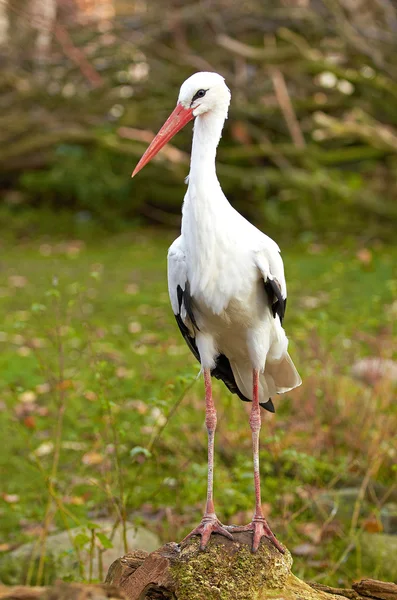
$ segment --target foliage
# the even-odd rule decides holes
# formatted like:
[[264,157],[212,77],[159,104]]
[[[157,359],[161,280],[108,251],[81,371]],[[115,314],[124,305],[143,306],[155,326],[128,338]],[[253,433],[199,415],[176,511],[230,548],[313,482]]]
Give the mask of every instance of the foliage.
[[[396,11],[393,3],[348,0],[216,2],[156,2],[118,2],[116,18],[94,21],[62,9],[47,31],[49,42],[45,55],[36,56],[38,26],[19,10],[9,4],[12,40],[0,46],[0,142],[2,265],[0,272],[0,437],[3,443],[0,468],[5,475],[0,498],[0,552],[7,552],[24,541],[35,540],[27,581],[40,583],[56,575],[45,559],[46,540],[52,531],[81,525],[84,532],[73,543],[82,578],[89,578],[78,557],[82,547],[105,549],[112,542],[93,522],[105,513],[123,524],[127,518],[155,529],[164,541],[181,538],[200,517],[206,482],[206,446],[201,385],[196,380],[198,368],[176,330],[165,293],[165,253],[171,235],[131,228],[142,222],[178,225],[192,134],[188,129],[151,164],[131,182],[132,168],[175,104],[178,87],[194,70],[221,71],[232,90],[233,101],[218,154],[218,175],[230,201],[278,241],[287,243],[284,253],[290,292],[287,326],[292,352],[304,379],[304,386],[278,400],[276,417],[265,415],[261,439],[261,472],[266,501],[264,508],[282,541],[294,550],[297,575],[340,584],[362,574],[382,576],[382,565],[365,564],[361,555],[362,532],[381,531],[381,511],[395,493],[397,416],[393,383],[385,378],[363,381],[352,376],[352,365],[365,356],[395,359],[396,280],[394,242],[397,212],[397,64]],[[253,486],[247,407],[215,382],[219,424],[216,439],[216,499],[219,516],[228,522],[247,523],[252,512]],[[353,505],[333,499],[350,486],[358,490]]]
[[[74,542],[78,558],[79,544],[90,546],[94,520],[109,514],[116,522],[127,518],[155,529],[164,541],[181,539],[200,517],[206,487],[206,443],[201,382],[196,380],[198,367],[178,333],[169,307],[165,279],[165,254],[171,237],[135,230],[110,238],[61,240],[47,237],[35,241],[3,242],[3,268],[0,274],[0,308],[3,323],[0,334],[0,436],[3,442],[0,467],[4,476],[0,511],[1,549],[6,552],[23,541],[36,540],[36,557],[29,575],[31,583],[51,578],[50,565],[40,562],[47,536],[54,530],[84,525],[88,532]],[[277,400],[277,415],[265,415],[261,437],[261,470],[266,512],[280,539],[291,549],[309,543],[310,557],[295,555],[295,573],[333,583],[367,574],[359,562],[359,533],[371,526],[380,529],[380,511],[395,485],[395,435],[397,414],[392,383],[381,379],[372,387],[352,377],[351,364],[368,354],[391,359],[396,338],[393,300],[397,287],[393,265],[397,257],[394,248],[336,249],[311,244],[288,247],[283,251],[289,279],[290,301],[286,325],[293,355],[305,382],[301,388]],[[220,518],[232,523],[248,522],[252,511],[254,493],[248,415],[249,408],[216,382],[215,393],[218,415],[216,442],[215,499]],[[346,519],[323,499],[340,488],[357,485],[366,495]]]
[[[169,225],[175,223],[184,191],[183,178],[187,174],[191,132],[185,130],[175,143],[186,152],[166,151],[162,160],[148,166],[132,184],[128,176],[152,135],[161,125],[174,104],[181,81],[195,70],[216,70],[224,74],[234,96],[219,153],[219,176],[229,199],[259,224],[268,223],[279,236],[339,238],[350,235],[366,238],[393,238],[396,222],[397,99],[396,76],[397,43],[393,28],[397,20],[396,10],[390,2],[323,0],[315,3],[273,2],[226,3],[216,0],[207,11],[204,2],[137,3],[133,10],[122,2],[116,3],[117,17],[106,22],[85,22],[60,14],[47,58],[37,66],[26,48],[25,54],[18,44],[8,46],[2,68],[1,129],[2,155],[0,159],[5,204],[25,206],[43,205],[84,212],[114,229],[117,221],[139,218]],[[14,32],[25,31],[16,19]],[[65,46],[65,35],[71,38]]]

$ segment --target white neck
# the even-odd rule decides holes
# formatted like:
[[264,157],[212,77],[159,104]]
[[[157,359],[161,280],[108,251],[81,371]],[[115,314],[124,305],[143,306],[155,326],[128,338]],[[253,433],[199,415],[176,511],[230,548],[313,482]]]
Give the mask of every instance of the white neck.
[[219,254],[219,247],[233,244],[228,240],[235,230],[230,227],[231,219],[230,213],[235,213],[225,196],[217,179],[215,165],[216,151],[220,138],[227,111],[227,105],[224,111],[212,111],[195,118],[194,131],[188,189],[184,199],[182,222],[182,235],[187,258],[188,272],[192,295],[200,293],[205,289],[210,296],[217,291],[210,289],[212,280],[219,282],[219,278],[211,280],[211,273],[229,272],[218,262],[223,260],[224,254]]
[[227,114],[222,110],[212,110],[195,118],[192,148],[189,178],[189,182],[202,189],[214,185],[217,180],[215,164],[216,152],[221,136],[223,127]]

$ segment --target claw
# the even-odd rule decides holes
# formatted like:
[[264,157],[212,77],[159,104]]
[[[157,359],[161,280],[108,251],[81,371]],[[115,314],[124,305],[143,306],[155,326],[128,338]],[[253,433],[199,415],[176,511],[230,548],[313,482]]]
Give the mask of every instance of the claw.
[[253,537],[252,552],[256,552],[258,550],[262,537],[268,538],[274,546],[278,549],[280,553],[285,554],[285,550],[280,543],[276,538],[266,521],[263,517],[254,517],[251,523],[245,526],[228,526],[227,529],[233,532],[248,531],[253,531]]
[[204,550],[210,538],[212,533],[217,533],[226,537],[231,540],[233,540],[233,536],[221,523],[217,518],[216,515],[205,515],[202,520],[200,524],[194,529],[183,539],[181,543],[183,543],[189,539],[193,536],[197,535],[201,535],[200,550]]

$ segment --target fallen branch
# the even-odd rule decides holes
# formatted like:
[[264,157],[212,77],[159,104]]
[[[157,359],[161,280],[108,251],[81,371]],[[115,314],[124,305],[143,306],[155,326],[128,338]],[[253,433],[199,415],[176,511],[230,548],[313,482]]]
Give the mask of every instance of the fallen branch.
[[397,600],[397,584],[389,582],[384,582],[376,580],[370,579],[365,579],[352,585],[353,589],[357,592],[364,596],[377,599],[384,600]]
[[81,72],[93,87],[98,87],[103,85],[103,79],[87,59],[83,51],[79,48],[75,46],[67,30],[59,24],[56,24],[54,29],[56,38],[61,46],[63,51],[68,58],[78,66]]
[[322,584],[314,583],[308,584],[315,590],[338,596],[342,596],[351,600],[368,600],[369,597],[373,600],[397,600],[397,587],[396,583],[377,581],[379,580],[365,579],[352,584],[352,589],[337,588],[328,586]]
[[9,587],[0,585],[0,600],[106,600],[116,600],[125,599],[123,592],[114,586],[103,584],[85,584],[67,583],[60,581],[53,586],[45,587],[13,586]]

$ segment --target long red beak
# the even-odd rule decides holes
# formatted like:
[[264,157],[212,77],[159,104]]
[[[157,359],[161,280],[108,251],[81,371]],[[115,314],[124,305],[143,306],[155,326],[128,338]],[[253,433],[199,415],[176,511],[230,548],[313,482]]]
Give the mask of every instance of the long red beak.
[[132,174],[132,178],[155,156],[166,143],[190,121],[194,118],[193,113],[193,109],[184,107],[180,104],[178,104],[158,133],[152,141],[135,168]]

